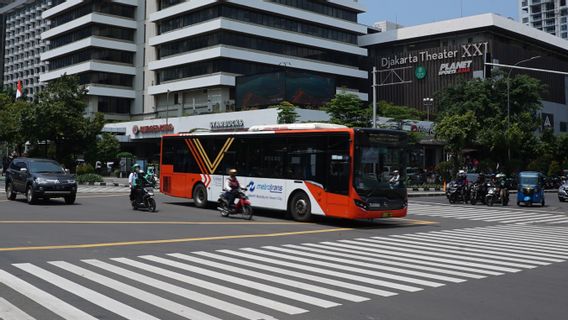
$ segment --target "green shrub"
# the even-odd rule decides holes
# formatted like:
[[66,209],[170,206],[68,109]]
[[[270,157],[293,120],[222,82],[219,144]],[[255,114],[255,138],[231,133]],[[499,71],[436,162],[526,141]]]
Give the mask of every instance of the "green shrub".
[[78,175],[76,180],[77,180],[78,183],[83,183],[98,182],[102,182],[104,181],[102,177],[100,175],[92,173],[88,173],[86,174]]
[[453,163],[449,161],[442,161],[436,166],[435,171],[443,180],[449,181],[451,180],[453,176],[453,172],[455,172],[455,169]]
[[78,175],[82,175],[86,174],[95,173],[95,169],[94,168],[91,164],[86,163],[77,166],[76,173]]

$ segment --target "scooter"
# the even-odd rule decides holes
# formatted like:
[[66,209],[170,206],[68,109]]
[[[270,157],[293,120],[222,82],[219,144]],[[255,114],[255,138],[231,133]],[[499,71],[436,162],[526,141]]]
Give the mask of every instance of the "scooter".
[[466,185],[455,183],[457,182],[453,181],[448,184],[447,188],[446,195],[451,205],[457,202],[462,202],[467,203],[469,200],[469,196],[470,194]]
[[154,192],[153,187],[150,183],[146,185],[142,186],[141,190],[136,191],[143,193],[140,195],[136,195],[134,199],[131,199],[131,203],[133,210],[142,209],[146,209],[151,212],[156,212],[156,203],[154,199]]
[[493,206],[494,203],[500,203],[504,206],[507,206],[509,202],[509,191],[504,187],[499,187],[493,184],[489,187],[486,197],[486,204],[489,206]]
[[475,205],[478,201],[485,204],[486,202],[486,197],[488,190],[490,186],[484,182],[477,182],[472,185],[470,192],[470,204]]
[[238,200],[236,204],[229,204],[229,202],[226,198],[225,193],[221,194],[218,200],[218,206],[217,208],[223,217],[227,217],[231,215],[235,215],[240,214],[243,218],[247,220],[251,220],[253,215],[253,211],[251,205],[251,203],[248,197],[244,192],[245,188],[241,190],[239,190],[235,198]]

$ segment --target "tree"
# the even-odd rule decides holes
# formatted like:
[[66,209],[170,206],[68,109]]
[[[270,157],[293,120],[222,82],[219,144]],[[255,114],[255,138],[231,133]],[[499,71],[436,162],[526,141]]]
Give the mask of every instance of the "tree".
[[96,144],[97,148],[97,160],[105,163],[109,161],[113,161],[120,150],[120,143],[111,133],[105,132],[100,137]]
[[25,137],[23,134],[22,120],[22,115],[31,109],[31,104],[27,101],[22,99],[14,100],[13,96],[0,91],[0,140],[5,142],[9,145],[21,147],[26,141]]
[[[480,156],[487,158],[496,163],[504,164],[508,162],[508,150],[511,150],[511,160],[518,159],[523,159],[526,165],[535,155],[534,146],[539,143],[534,134],[541,122],[536,113],[542,106],[540,100],[545,88],[538,80],[525,75],[520,75],[510,78],[510,122],[508,121],[507,86],[508,78],[499,72],[495,77],[483,80],[476,79],[464,82],[452,87],[447,88],[439,93],[436,98],[439,106],[438,122],[442,122],[445,118],[472,112],[477,123],[481,125],[470,141],[462,147],[473,147],[479,150]],[[438,125],[435,130],[440,130]],[[509,169],[513,166],[510,162]]]
[[289,102],[285,101],[284,101],[277,105],[271,106],[271,108],[277,108],[278,112],[278,123],[280,124],[284,124],[295,123],[298,117],[299,117],[295,110],[296,106],[295,106]]
[[390,103],[386,101],[380,101],[378,104],[378,109],[377,114],[383,117],[392,118],[397,121],[408,120],[419,120],[424,118],[424,113],[414,108],[405,106],[398,106]]
[[473,111],[469,111],[464,114],[457,114],[443,117],[436,127],[436,137],[443,139],[446,143],[446,147],[453,156],[453,162],[454,170],[456,170],[459,166],[462,150],[467,146],[473,145],[475,141],[477,132],[479,131],[479,124]]
[[339,93],[330,102],[325,105],[323,109],[330,115],[332,123],[344,125],[350,127],[369,127],[372,115],[371,107],[364,107],[363,103],[356,95],[349,93]]
[[85,117],[86,103],[86,90],[80,85],[76,76],[64,75],[51,83],[38,94],[38,102],[32,105],[30,109],[23,113],[21,119],[24,137],[31,142],[48,141],[55,145],[55,154],[58,161],[69,167],[74,165],[75,156],[85,151],[89,145],[96,143],[96,137],[104,125],[104,120],[102,114],[97,114],[92,118]]

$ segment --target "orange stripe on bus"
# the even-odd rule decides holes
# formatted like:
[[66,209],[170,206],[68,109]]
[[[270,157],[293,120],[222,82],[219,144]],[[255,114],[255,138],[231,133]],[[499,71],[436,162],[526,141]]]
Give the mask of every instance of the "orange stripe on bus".
[[201,161],[201,160],[198,153],[197,152],[194,148],[192,141],[190,139],[186,139],[185,141],[198,165],[200,169],[203,174],[207,174],[207,173],[206,169]]

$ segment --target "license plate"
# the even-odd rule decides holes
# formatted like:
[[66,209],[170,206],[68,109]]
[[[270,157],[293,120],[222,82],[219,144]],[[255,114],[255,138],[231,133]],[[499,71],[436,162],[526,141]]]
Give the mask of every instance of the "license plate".
[[393,213],[391,212],[384,212],[382,215],[382,217],[387,218],[392,217],[393,215]]

